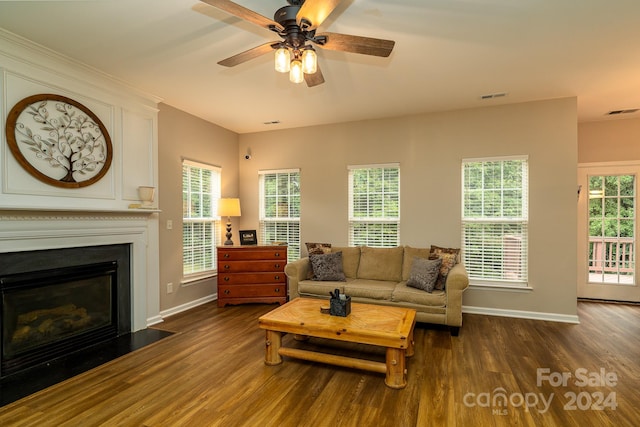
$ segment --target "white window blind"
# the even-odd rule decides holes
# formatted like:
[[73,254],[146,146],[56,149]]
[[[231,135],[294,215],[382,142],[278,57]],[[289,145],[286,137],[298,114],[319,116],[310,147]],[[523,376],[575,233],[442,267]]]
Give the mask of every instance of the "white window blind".
[[260,217],[260,241],[268,244],[276,242],[286,242],[288,246],[288,260],[293,261],[300,258],[300,172],[298,168],[289,170],[259,171]]
[[462,161],[463,203],[462,221],[463,249],[463,260],[470,279],[487,284],[501,284],[508,283],[525,286],[528,279],[527,262],[528,244],[528,163],[526,157],[504,157],[487,159],[466,159]]
[[400,171],[398,163],[387,165],[349,166],[349,246],[395,247],[399,245],[400,239]]
[[217,204],[220,197],[220,180],[221,168],[187,160],[183,160],[183,276],[191,276],[214,272],[217,268],[216,247],[221,242],[220,222],[217,216]]

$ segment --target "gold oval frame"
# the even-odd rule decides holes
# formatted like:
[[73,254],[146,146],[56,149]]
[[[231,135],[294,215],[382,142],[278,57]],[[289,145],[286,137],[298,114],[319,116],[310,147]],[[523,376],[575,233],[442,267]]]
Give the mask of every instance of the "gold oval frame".
[[[12,108],[7,117],[6,128],[7,143],[14,157],[23,168],[38,180],[54,186],[66,188],[78,188],[91,185],[100,180],[109,170],[112,159],[112,145],[110,137],[105,126],[93,112],[79,102],[61,95],[49,94],[38,94],[23,99]],[[25,113],[31,115],[34,122],[42,125],[40,129],[32,129],[17,121]],[[37,168],[24,154],[18,143],[20,141],[40,160]],[[50,112],[47,108],[49,101],[57,103],[52,111],[59,113],[60,117],[50,118]],[[91,156],[95,148],[102,152],[103,158],[96,159]],[[59,132],[65,130],[78,131],[80,138],[67,132],[61,136]],[[47,170],[43,170],[42,163],[48,163],[52,174],[47,174]],[[91,172],[91,176],[85,180],[77,179],[87,172]],[[59,174],[60,168],[67,171],[62,178],[56,178]],[[105,140],[100,145],[94,144],[101,138]],[[82,155],[85,149],[89,150],[87,156]],[[60,154],[56,158],[52,152],[56,151]],[[73,151],[74,144],[80,151]],[[68,161],[68,166],[63,164],[63,160]],[[64,145],[64,151],[59,149]]]

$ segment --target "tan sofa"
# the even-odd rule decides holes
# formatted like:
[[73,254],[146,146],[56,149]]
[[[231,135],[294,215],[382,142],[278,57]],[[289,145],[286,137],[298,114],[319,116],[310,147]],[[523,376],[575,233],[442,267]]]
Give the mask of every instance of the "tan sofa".
[[285,271],[288,279],[289,295],[290,300],[299,297],[330,298],[329,292],[337,288],[340,292],[351,296],[353,302],[359,302],[412,308],[417,311],[417,322],[440,324],[451,326],[451,335],[457,335],[462,324],[462,293],[468,286],[468,277],[463,264],[457,263],[446,276],[445,289],[429,292],[407,286],[414,258],[429,258],[429,248],[415,248],[407,246],[391,248],[349,247],[334,247],[330,249],[331,253],[342,252],[342,267],[347,281],[323,281],[311,280],[309,257],[286,264]]

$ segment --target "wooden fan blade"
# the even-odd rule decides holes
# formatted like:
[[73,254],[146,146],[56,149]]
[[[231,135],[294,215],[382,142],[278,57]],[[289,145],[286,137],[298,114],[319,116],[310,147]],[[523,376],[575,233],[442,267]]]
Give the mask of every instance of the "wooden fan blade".
[[224,11],[235,16],[252,23],[270,30],[274,27],[280,32],[284,29],[281,25],[276,22],[253,11],[235,3],[229,0],[199,0],[205,3]]
[[304,78],[306,83],[308,87],[313,87],[321,84],[325,82],[324,78],[320,69],[318,65],[318,67],[316,73],[312,74],[304,74]]
[[218,64],[224,66],[228,67],[232,67],[240,64],[255,58],[272,51],[278,46],[278,42],[271,42],[261,45],[240,53],[226,59],[219,61]]
[[[298,13],[296,16],[297,24],[307,30],[313,30],[320,26],[342,0],[305,0]],[[305,26],[308,22],[311,26]]]
[[334,33],[324,33],[316,35],[316,39],[321,39],[326,38],[326,41],[317,43],[325,49],[355,53],[383,57],[388,57],[392,51],[396,41],[357,36]]

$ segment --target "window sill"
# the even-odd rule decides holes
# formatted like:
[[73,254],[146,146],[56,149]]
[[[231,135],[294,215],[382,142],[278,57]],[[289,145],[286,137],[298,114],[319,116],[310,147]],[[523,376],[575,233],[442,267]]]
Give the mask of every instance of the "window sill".
[[201,274],[192,275],[187,277],[183,277],[183,278],[180,282],[181,286],[185,287],[193,285],[204,280],[212,278],[217,276],[217,272],[213,272],[209,271]]
[[533,291],[533,288],[527,285],[521,285],[502,283],[481,283],[470,283],[469,289],[482,290],[502,291],[509,292],[529,292]]

